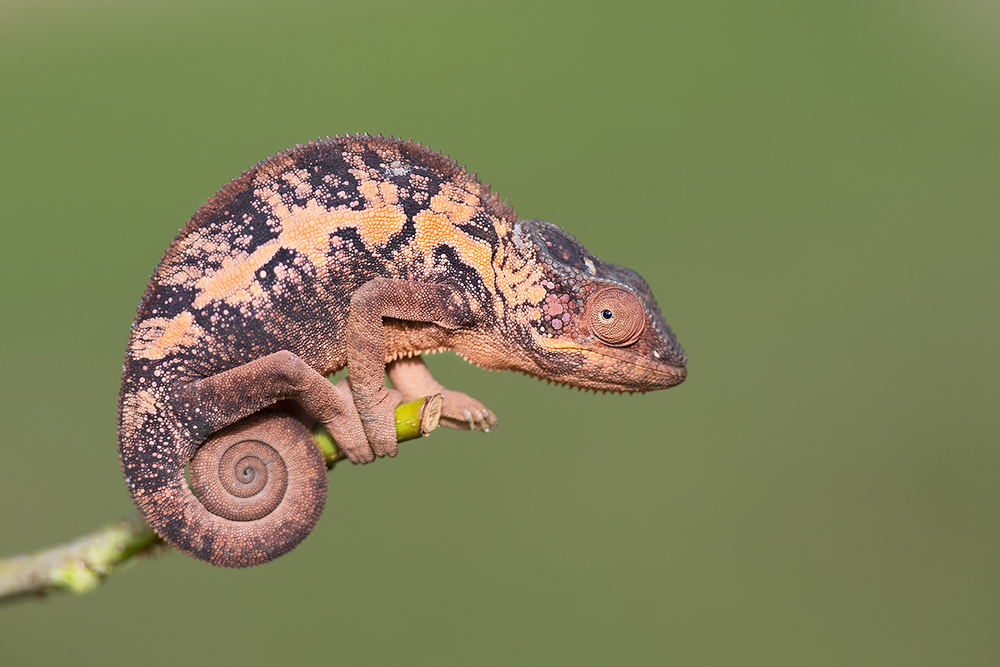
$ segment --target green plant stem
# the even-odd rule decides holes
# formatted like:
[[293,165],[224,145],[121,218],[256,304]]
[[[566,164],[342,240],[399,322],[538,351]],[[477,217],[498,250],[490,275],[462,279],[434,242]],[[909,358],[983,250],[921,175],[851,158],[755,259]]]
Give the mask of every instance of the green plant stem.
[[[124,565],[136,558],[151,555],[166,548],[161,537],[137,514],[128,518],[103,527],[72,542],[33,553],[0,560],[0,602],[45,595],[52,592],[86,593],[94,589]],[[441,394],[436,395],[401,404],[396,410],[396,429],[398,442],[415,439],[428,434],[437,427],[442,404]],[[318,425],[312,432],[323,453],[328,469],[345,457],[326,430]]]

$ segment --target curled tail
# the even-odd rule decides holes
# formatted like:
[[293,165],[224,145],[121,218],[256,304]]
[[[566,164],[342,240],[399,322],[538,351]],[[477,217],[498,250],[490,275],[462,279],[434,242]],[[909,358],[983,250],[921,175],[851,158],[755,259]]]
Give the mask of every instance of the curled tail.
[[[183,440],[176,426],[166,423],[169,411],[146,411],[140,417],[123,404],[119,432],[119,452],[123,469],[132,497],[147,522],[170,544],[192,556],[219,566],[244,567],[265,563],[291,550],[310,533],[325,505],[327,486],[326,465],[308,429],[299,420],[277,409],[267,409],[243,419],[213,435],[190,456],[192,449],[176,445]],[[193,490],[188,485],[184,473],[189,462]],[[136,424],[133,428],[123,428],[121,424]]]

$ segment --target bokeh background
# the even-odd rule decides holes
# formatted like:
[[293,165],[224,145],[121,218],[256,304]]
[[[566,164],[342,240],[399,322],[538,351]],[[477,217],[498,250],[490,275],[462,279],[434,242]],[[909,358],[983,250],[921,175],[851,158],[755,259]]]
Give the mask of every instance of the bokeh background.
[[515,375],[487,373],[445,354],[429,360],[439,380],[483,399],[502,423],[491,435],[442,431],[405,447],[398,459],[333,470],[327,511],[311,537],[286,558],[250,571],[219,570],[175,553],[132,565],[95,593],[0,607],[0,661],[9,664],[88,662],[162,664],[354,664],[986,665],[1000,662],[998,371],[1000,205],[1000,8],[972,0],[681,2],[162,2],[9,0],[0,4],[0,404],[0,553],[13,555],[68,540],[131,512],[115,449],[116,401],[124,344],[144,283],[179,227],[220,187],[260,158],[321,135],[368,131],[414,138],[469,165],[526,216],[551,220],[577,236],[599,256],[644,273],[691,358],[689,380],[677,389],[635,397],[582,394]]

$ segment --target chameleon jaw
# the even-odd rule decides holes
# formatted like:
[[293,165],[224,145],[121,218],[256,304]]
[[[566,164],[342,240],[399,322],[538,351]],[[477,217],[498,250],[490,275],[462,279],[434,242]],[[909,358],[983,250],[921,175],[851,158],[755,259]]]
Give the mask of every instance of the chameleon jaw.
[[[563,384],[597,390],[636,393],[676,386],[685,380],[687,372],[685,366],[663,362],[618,350],[598,351],[570,340],[543,337],[533,332],[534,341],[542,348],[553,353],[572,357],[575,363],[571,364],[572,377],[564,379],[557,373],[542,373],[540,369],[529,374],[547,378],[552,375],[552,380]],[[608,378],[622,378],[621,382],[609,381]]]

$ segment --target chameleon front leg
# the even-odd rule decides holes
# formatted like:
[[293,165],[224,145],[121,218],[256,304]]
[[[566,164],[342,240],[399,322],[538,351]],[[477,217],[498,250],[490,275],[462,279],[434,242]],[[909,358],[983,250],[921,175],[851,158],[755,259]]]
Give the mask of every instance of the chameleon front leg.
[[421,357],[415,356],[394,361],[387,366],[387,373],[395,388],[399,390],[405,401],[439,393],[443,395],[444,401],[441,418],[441,424],[447,427],[466,430],[480,430],[488,432],[497,424],[497,417],[479,401],[463,393],[447,389],[434,379]]
[[358,288],[352,296],[345,333],[349,382],[360,419],[370,444],[377,456],[396,456],[397,444],[394,426],[394,411],[400,400],[399,396],[393,395],[385,385],[386,353],[384,318],[431,323],[447,329],[455,329],[472,322],[472,313],[460,288],[453,285],[392,279],[375,279]]

